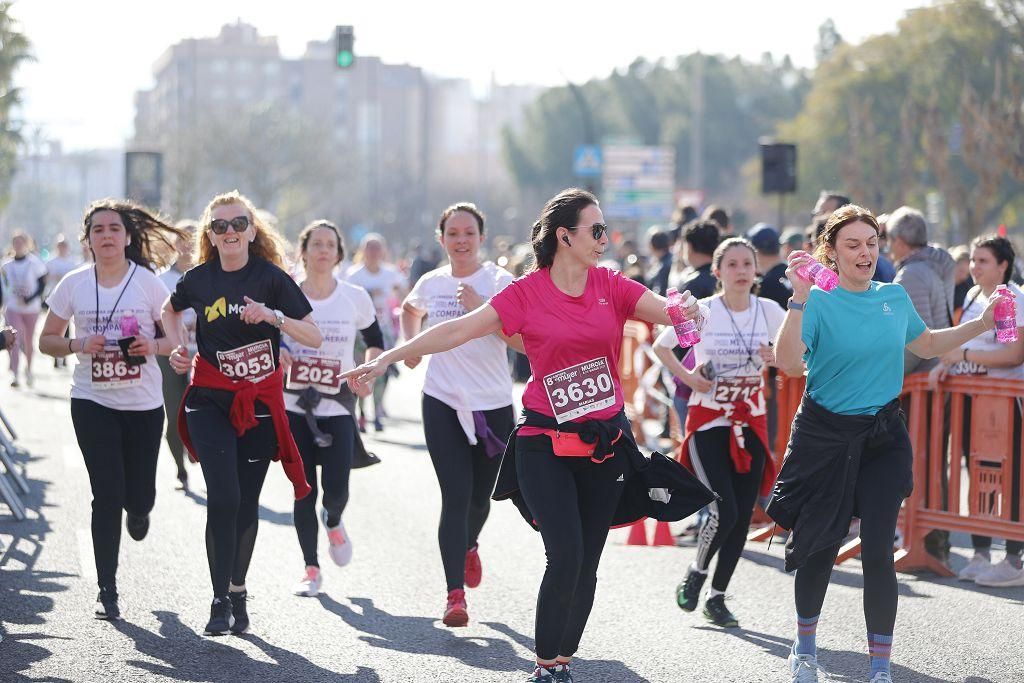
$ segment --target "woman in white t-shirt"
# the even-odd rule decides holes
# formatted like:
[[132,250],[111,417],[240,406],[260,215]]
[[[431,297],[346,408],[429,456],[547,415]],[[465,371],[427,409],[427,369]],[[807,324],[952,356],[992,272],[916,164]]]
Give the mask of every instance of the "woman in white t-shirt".
[[[489,512],[490,502],[504,447],[514,425],[511,376],[506,346],[511,340],[497,332],[430,357],[424,382],[422,406],[425,440],[441,489],[442,507],[438,538],[449,596],[442,622],[451,627],[465,626],[468,622],[464,589],[480,585],[482,569],[478,551],[478,538]],[[423,275],[403,303],[401,319],[404,337],[410,340],[422,330],[473,311],[514,280],[512,274],[490,262],[481,262],[479,252],[483,242],[484,216],[473,204],[461,203],[447,208],[442,214],[436,233],[450,263]],[[421,358],[406,359],[407,367],[416,367]],[[510,342],[519,349],[521,342]]]
[[[360,262],[348,269],[345,280],[364,289],[370,296],[373,302],[386,349],[392,348],[395,344],[398,331],[393,312],[408,290],[408,281],[399,269],[387,261],[387,247],[383,236],[377,233],[370,233],[364,236],[360,244]],[[377,379],[373,386],[374,420],[375,431],[383,431],[382,419],[386,414],[382,405],[390,372]],[[364,401],[360,398],[360,432],[365,430],[365,418]]]
[[[49,310],[39,341],[40,352],[57,358],[78,353],[71,389],[71,417],[89,475],[93,498],[91,526],[99,592],[95,609],[96,617],[114,620],[120,618],[116,580],[120,539],[121,510],[127,511],[125,526],[133,540],[142,540],[149,530],[149,513],[154,506],[156,468],[164,416],[160,373],[154,356],[170,354],[174,346],[159,333],[160,310],[169,290],[149,268],[166,266],[175,259],[175,241],[183,233],[128,201],[102,200],[91,205],[85,214],[82,241],[90,246],[95,261],[66,274],[47,299]],[[74,322],[75,336],[69,339],[64,336],[70,321]]]
[[[354,343],[359,332],[366,347],[365,360],[372,360],[382,352],[383,340],[371,298],[363,288],[335,279],[335,267],[344,257],[344,247],[339,229],[331,222],[319,220],[308,225],[299,236],[299,251],[306,279],[299,285],[312,306],[312,318],[323,334],[322,345],[316,349],[302,345],[287,335],[283,335],[281,356],[286,375],[284,400],[292,433],[302,457],[306,479],[312,488],[312,494],[294,502],[294,522],[305,565],[305,574],[293,592],[297,595],[312,597],[318,594],[322,581],[317,550],[317,465],[321,468],[322,518],[327,533],[330,558],[339,566],[348,565],[352,556],[352,544],[341,518],[349,498],[349,478],[357,435],[354,419],[356,397],[340,377],[341,373],[354,367]],[[370,387],[364,384],[360,396],[369,395]]]
[[5,313],[8,322],[17,332],[18,342],[9,351],[12,378],[11,387],[19,387],[20,356],[24,353],[26,361],[25,380],[30,388],[33,383],[32,367],[34,335],[42,304],[42,296],[45,289],[48,272],[45,265],[31,250],[32,244],[30,239],[23,231],[16,231],[12,237],[11,256],[0,265],[3,280]]
[[[1010,280],[1015,260],[1014,248],[1006,238],[995,236],[979,236],[971,245],[970,273],[976,285],[967,293],[960,323],[980,318],[998,286],[1006,285],[1015,296],[1019,340],[1009,344],[997,342],[994,330],[978,336],[940,358],[940,362],[930,373],[929,378],[933,387],[950,375],[977,375],[1007,379],[1024,379],[1024,292]],[[974,556],[965,568],[960,571],[958,578],[991,587],[1024,586],[1024,571],[1021,560],[1024,541],[1006,540],[1006,558],[996,565],[991,562],[991,537],[972,535]],[[1013,422],[1013,457],[1017,460],[1012,470],[1015,482],[1019,481],[1021,442],[1021,399],[1017,398]],[[1020,486],[1014,486],[1011,504],[1014,522],[1019,520],[1015,513],[1019,510]],[[970,403],[965,406],[965,424],[970,425]]]
[[[701,340],[694,348],[696,369],[689,371],[677,363],[669,369],[692,389],[687,414],[681,460],[711,489],[720,495],[718,500],[711,502],[698,535],[697,557],[677,589],[677,605],[687,612],[695,610],[713,558],[718,557],[703,615],[719,627],[738,627],[738,621],[724,603],[725,593],[742,552],[750,520],[759,493],[768,495],[775,478],[768,440],[763,371],[772,360],[771,344],[786,315],[777,302],[751,294],[756,278],[756,253],[752,244],[744,238],[728,238],[717,247],[712,258],[712,271],[719,282],[719,292],[704,300],[711,312],[710,321],[701,332]],[[655,345],[671,348],[675,343],[675,330],[668,326]]]

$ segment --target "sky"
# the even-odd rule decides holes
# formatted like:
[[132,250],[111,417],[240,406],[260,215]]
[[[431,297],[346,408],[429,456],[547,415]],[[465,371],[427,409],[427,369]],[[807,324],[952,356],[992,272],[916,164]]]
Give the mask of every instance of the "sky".
[[891,32],[908,9],[925,4],[924,0],[806,0],[752,1],[632,0],[627,3],[581,2],[577,0],[521,0],[515,3],[459,0],[410,1],[270,0],[15,0],[13,14],[32,42],[36,61],[21,68],[15,78],[25,98],[21,115],[30,128],[40,127],[46,137],[60,140],[66,150],[120,147],[133,135],[134,92],[152,86],[152,65],[167,47],[185,38],[217,36],[222,25],[242,19],[266,35],[276,36],[284,57],[299,57],[307,41],[328,39],[338,23],[355,26],[356,54],[379,55],[385,62],[414,64],[437,76],[469,78],[479,92],[490,82],[551,85],[605,76],[640,56],[653,60],[697,51],[759,60],[763,53],[788,54],[799,66],[813,66],[818,26],[831,17],[845,40],[856,43],[872,35]]

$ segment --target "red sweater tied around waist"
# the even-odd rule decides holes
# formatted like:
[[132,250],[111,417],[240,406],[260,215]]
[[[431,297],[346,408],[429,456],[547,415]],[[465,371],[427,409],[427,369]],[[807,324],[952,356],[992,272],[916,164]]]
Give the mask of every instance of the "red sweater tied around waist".
[[749,426],[763,445],[767,455],[760,486],[759,494],[764,497],[771,493],[777,473],[768,443],[767,415],[752,416],[750,407],[747,401],[740,401],[731,405],[732,411],[717,410],[699,405],[690,405],[687,414],[684,439],[680,451],[679,461],[690,470],[694,470],[689,453],[689,441],[697,430],[704,425],[724,416],[732,423],[730,438],[730,456],[735,472],[742,474],[751,472],[752,456],[745,447],[744,427]]
[[258,399],[268,407],[278,443],[278,450],[274,459],[280,461],[287,477],[292,483],[296,500],[303,498],[312,491],[305,477],[302,459],[290,429],[283,398],[283,374],[280,368],[258,382],[231,379],[222,374],[217,368],[198,354],[193,357],[193,371],[191,380],[179,407],[177,422],[180,436],[193,462],[198,462],[188,429],[184,408],[189,393],[194,386],[232,392],[234,396],[230,408],[229,419],[239,437],[260,423],[255,414],[255,403]]

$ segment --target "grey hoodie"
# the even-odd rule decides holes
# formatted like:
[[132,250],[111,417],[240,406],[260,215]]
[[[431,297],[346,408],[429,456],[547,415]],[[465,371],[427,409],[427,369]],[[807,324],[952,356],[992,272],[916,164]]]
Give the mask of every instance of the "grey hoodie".
[[[931,246],[926,246],[917,250],[898,263],[894,283],[902,285],[910,297],[919,314],[929,329],[940,329],[952,326],[955,260],[943,249]],[[928,371],[937,363],[936,359],[923,360],[906,349],[905,358],[904,374]]]

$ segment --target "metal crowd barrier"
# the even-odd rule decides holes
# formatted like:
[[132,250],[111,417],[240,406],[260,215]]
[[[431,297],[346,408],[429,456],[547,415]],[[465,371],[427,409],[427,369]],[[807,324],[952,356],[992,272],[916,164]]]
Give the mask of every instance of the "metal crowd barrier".
[[20,452],[15,443],[17,435],[5,414],[0,409],[0,465],[4,468],[0,472],[0,500],[6,502],[16,520],[23,520],[26,516],[26,508],[20,496],[29,494],[28,483],[23,475],[18,469],[15,462],[15,456]]

